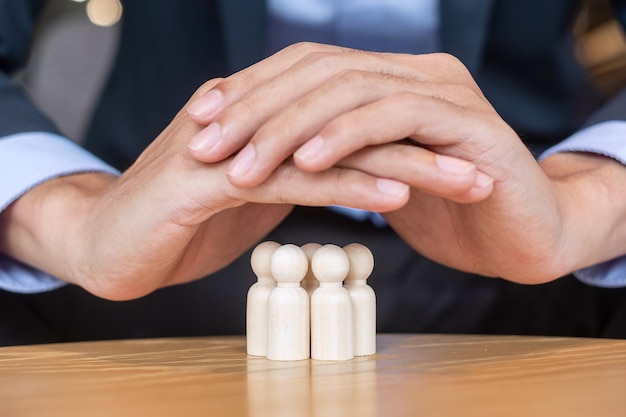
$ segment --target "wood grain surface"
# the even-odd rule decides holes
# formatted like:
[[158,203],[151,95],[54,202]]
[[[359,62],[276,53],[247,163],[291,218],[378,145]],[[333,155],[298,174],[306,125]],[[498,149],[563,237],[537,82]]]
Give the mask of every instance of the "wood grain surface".
[[108,416],[259,416],[508,416],[593,417],[626,415],[626,341],[601,339],[495,336],[430,335],[379,335],[377,355],[343,362],[305,361],[281,362],[246,356],[245,337],[180,338],[90,342],[10,347],[0,348],[0,417]]

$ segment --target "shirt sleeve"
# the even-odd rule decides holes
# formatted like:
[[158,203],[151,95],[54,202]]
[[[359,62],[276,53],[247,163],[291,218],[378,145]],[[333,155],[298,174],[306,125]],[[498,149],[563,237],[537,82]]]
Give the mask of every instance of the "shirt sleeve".
[[352,219],[358,221],[362,222],[369,221],[377,227],[382,228],[386,227],[388,224],[385,219],[380,213],[374,212],[342,206],[329,206],[328,209],[335,212]]
[[[588,152],[610,157],[625,165],[626,165],[626,121],[606,121],[583,129],[562,142],[548,149],[539,159],[561,152]],[[622,256],[603,263],[591,266],[574,272],[575,276],[580,280],[590,285],[601,287],[626,287],[626,256]]]
[[602,155],[613,158],[621,163],[626,165],[626,121],[613,120],[596,124],[579,131],[563,141],[545,151],[539,158],[542,159],[554,154],[562,152],[588,152]]
[[[62,176],[84,173],[97,172],[119,175],[119,172],[71,141],[58,135],[45,132],[30,132],[10,135],[0,139],[0,212],[21,196],[34,187],[47,181]],[[0,255],[0,289],[21,293],[32,293],[48,291],[62,286],[64,282],[45,273],[22,264],[4,255]]]

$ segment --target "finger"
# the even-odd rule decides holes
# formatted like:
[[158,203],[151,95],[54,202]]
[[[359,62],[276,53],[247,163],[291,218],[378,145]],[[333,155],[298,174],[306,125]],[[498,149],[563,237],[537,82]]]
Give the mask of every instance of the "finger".
[[366,148],[341,160],[337,166],[361,171],[376,177],[383,176],[409,185],[413,188],[432,195],[445,198],[460,203],[472,203],[480,201],[488,197],[493,189],[493,179],[484,173],[477,171],[475,166],[471,163],[463,160],[435,153],[426,149],[409,145],[393,144]]
[[[320,72],[343,68],[363,69],[355,59],[369,60],[376,63],[379,72],[394,75],[401,75],[425,81],[437,79],[441,82],[470,82],[478,92],[480,91],[465,66],[454,56],[444,53],[437,53],[417,55],[392,53],[376,53],[331,45],[308,42],[300,42],[284,48],[265,60],[260,61],[220,81],[219,85],[210,87],[221,94],[204,96],[212,91],[206,90],[193,100],[199,102],[190,109],[191,116],[196,122],[206,124],[212,120],[218,110],[242,97],[248,92],[281,74],[306,57],[311,58],[307,61]],[[352,67],[338,65],[348,59]]]
[[[325,52],[334,52],[344,49],[336,46],[302,42],[284,48],[268,58],[258,62],[222,80],[211,88],[194,98],[188,109],[191,118],[197,123],[207,125],[212,122],[219,113],[225,108],[258,87],[282,73],[309,54]],[[193,148],[198,148],[202,138],[196,138]]]
[[[258,66],[232,76],[208,93],[210,104],[202,103],[202,107],[215,107],[219,101],[220,112],[210,124],[190,140],[189,145],[192,156],[203,162],[214,162],[222,160],[241,148],[253,135],[266,120],[327,79],[332,76],[332,72],[319,70],[319,61],[332,60],[336,52],[318,52],[307,56],[287,67],[283,64],[273,65],[274,61],[281,61],[280,56],[261,62]],[[318,57],[322,55],[328,57],[324,59]],[[316,60],[318,65],[313,65]]]
[[189,108],[193,105],[210,91],[218,85],[219,83],[224,81],[224,78],[214,78],[207,81],[202,84],[192,95],[186,104],[186,109],[189,113],[191,117],[194,112]]
[[[237,186],[248,187],[257,185],[266,179],[277,166],[295,151],[297,147],[312,137],[310,141],[295,152],[294,157],[299,167],[310,171],[326,169],[347,155],[367,146],[397,141],[403,138],[416,135],[421,121],[432,123],[433,119],[425,110],[454,112],[456,117],[466,114],[459,105],[449,103],[455,100],[471,107],[484,106],[483,101],[472,88],[463,86],[415,81],[392,75],[353,70],[343,72],[307,94],[263,124],[233,162],[229,170],[229,179]],[[438,123],[450,123],[445,116],[436,117]],[[429,106],[438,109],[423,109],[422,101],[430,101]]]
[[251,188],[240,188],[229,185],[226,192],[229,198],[258,203],[289,204],[312,206],[328,206],[337,205],[379,212],[385,212],[395,210],[405,205],[409,197],[409,188],[406,184],[393,180],[373,176],[361,171],[343,168],[333,168],[319,173],[310,173],[299,170],[291,163],[285,163],[278,168],[267,181],[257,187]]
[[195,97],[189,108],[190,117],[199,124],[209,124],[220,111],[254,89],[282,73],[309,54],[325,52],[336,52],[344,49],[336,46],[305,42],[292,45],[277,52],[269,58],[258,62],[224,79],[201,94]]
[[[229,170],[229,178],[236,186],[247,187],[257,185],[266,179],[274,169],[294,152],[296,148],[312,137],[335,118],[392,94],[412,88],[423,90],[433,93],[433,87],[429,84],[415,86],[418,82],[394,76],[358,70],[344,71],[298,99],[290,106],[271,117],[260,126],[250,141],[235,159]],[[352,136],[350,143],[339,140],[335,141],[336,151],[340,156],[337,160],[355,150],[378,142],[370,135]],[[318,149],[314,146],[308,146],[308,152],[315,155]],[[310,145],[316,145],[315,140]]]
[[[294,152],[294,160],[297,166],[305,170],[314,171],[326,169],[348,155],[366,146],[397,142],[404,138],[409,138],[443,154],[450,154],[465,160],[472,161],[496,142],[501,133],[497,130],[506,127],[506,134],[510,130],[492,110],[490,105],[483,101],[470,89],[459,87],[456,92],[452,92],[460,102],[470,104],[460,105],[441,95],[432,95],[432,90],[437,90],[438,86],[432,85],[420,85],[419,91],[405,91],[399,92],[340,115],[328,123],[310,140]],[[479,136],[481,140],[471,141]]]
[[[327,80],[348,69],[387,74],[400,74],[405,78],[409,73],[412,79],[428,78],[415,69],[415,62],[426,58],[395,54],[378,54],[333,47],[314,45],[301,47],[299,53],[288,54],[287,63],[273,63],[284,55],[277,55],[260,64],[226,79],[216,87],[224,101],[221,111],[212,124],[193,138],[189,144],[192,154],[196,159],[206,162],[214,162],[223,159],[242,147],[266,120]],[[294,62],[293,55],[301,58]]]

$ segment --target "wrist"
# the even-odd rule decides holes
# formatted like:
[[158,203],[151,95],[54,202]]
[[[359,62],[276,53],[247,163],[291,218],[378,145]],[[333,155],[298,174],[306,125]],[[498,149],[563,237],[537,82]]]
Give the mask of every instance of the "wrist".
[[50,180],[32,189],[14,202],[0,214],[0,251],[21,262],[46,272],[68,282],[77,283],[80,278],[77,266],[81,264],[83,241],[87,232],[86,223],[87,215],[97,203],[99,196],[115,178],[111,175],[98,173],[88,173],[61,177]]
[[551,180],[557,196],[562,227],[560,232],[561,240],[559,258],[561,275],[623,255],[626,244],[626,224],[623,220],[626,216],[626,198],[621,190],[626,178],[626,168],[616,161],[603,156],[585,153],[571,152],[551,156],[542,161],[542,167]]

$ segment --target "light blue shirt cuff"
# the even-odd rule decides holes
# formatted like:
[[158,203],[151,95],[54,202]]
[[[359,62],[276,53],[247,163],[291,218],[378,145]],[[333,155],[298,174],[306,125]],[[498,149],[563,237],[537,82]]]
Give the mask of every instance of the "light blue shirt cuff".
[[341,206],[329,206],[328,208],[332,211],[334,211],[354,220],[361,221],[368,221],[372,222],[376,226],[382,228],[388,225],[384,217],[380,213],[368,211],[364,210]]
[[32,293],[37,293],[49,291],[62,287],[66,282],[58,279],[46,273],[25,265],[6,256],[0,254],[0,289],[15,293],[21,293],[25,294]]
[[606,121],[586,128],[574,134],[565,140],[554,146],[548,149],[541,155],[539,159],[543,159],[554,154],[564,152],[588,152],[610,157],[626,165],[626,121]]
[[574,272],[574,276],[582,282],[591,285],[599,287],[611,288],[626,287],[626,257],[620,257],[603,263],[579,270]]
[[119,172],[71,141],[55,134],[43,132],[29,132],[11,135],[0,139],[0,211],[4,210],[11,203],[31,189],[51,179],[68,175],[92,172],[103,172],[119,176]]
[[[559,144],[549,149],[541,155],[540,159],[561,152],[588,152],[610,157],[625,165],[626,165],[626,121],[607,121],[589,127],[578,132]],[[626,286],[626,255],[606,262],[576,271],[573,273],[581,282],[600,287],[621,287]]]
[[[0,212],[21,196],[34,187],[52,179],[63,176],[82,173],[97,172],[119,175],[119,172],[71,141],[58,135],[44,132],[29,132],[6,136],[0,139]],[[47,274],[20,263],[4,255],[0,255],[0,289],[21,293],[32,293],[48,291],[63,286],[64,282]]]

